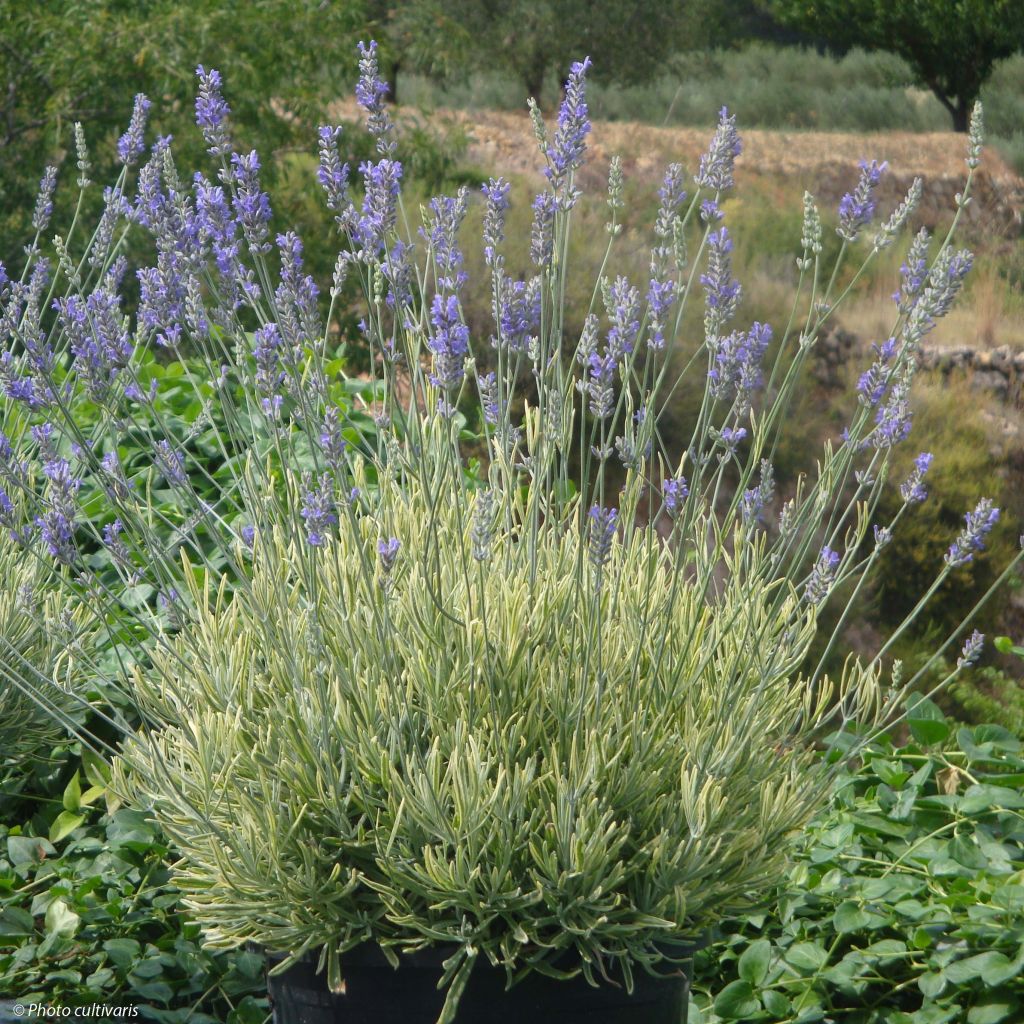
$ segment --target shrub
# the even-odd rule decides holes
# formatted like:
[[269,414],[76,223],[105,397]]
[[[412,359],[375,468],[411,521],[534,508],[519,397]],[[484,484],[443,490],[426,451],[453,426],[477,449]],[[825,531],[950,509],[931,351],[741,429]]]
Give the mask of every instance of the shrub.
[[[360,285],[369,379],[343,376],[295,233],[272,236],[255,155],[235,152],[217,78],[200,68],[200,119],[220,180],[181,176],[166,139],[155,144],[123,213],[151,234],[156,256],[138,271],[141,304],[134,332],[120,314],[122,261],[113,234],[99,232],[84,245],[81,271],[59,242],[55,313],[41,326],[47,268],[33,249],[27,274],[3,293],[11,337],[3,382],[25,417],[9,457],[65,469],[58,492],[21,485],[39,530],[21,541],[53,564],[62,587],[118,625],[116,681],[136,703],[141,727],[129,731],[115,775],[118,791],[153,814],[183,855],[176,879],[215,947],[254,941],[293,960],[315,950],[334,985],[347,949],[372,941],[391,957],[435,943],[447,948],[445,1021],[452,1019],[471,970],[484,959],[508,972],[581,970],[590,981],[683,960],[688,940],[779,878],[796,835],[822,801],[840,762],[811,753],[831,729],[889,721],[920,677],[886,679],[889,655],[914,618],[898,624],[873,656],[850,661],[832,678],[809,654],[830,605],[841,624],[894,532],[919,502],[926,466],[916,465],[892,520],[870,534],[894,451],[910,429],[908,401],[920,341],[951,305],[971,264],[970,253],[917,238],[900,285],[891,345],[877,354],[838,444],[828,446],[773,522],[773,452],[811,348],[851,285],[896,238],[920,195],[920,184],[877,230],[870,230],[881,166],[868,163],[838,209],[839,250],[828,260],[814,199],[805,197],[793,307],[778,339],[763,322],[736,328],[739,288],[722,207],[741,142],[726,111],[685,195],[683,168],[671,164],[661,187],[643,293],[614,268],[623,192],[617,163],[610,173],[607,241],[595,281],[573,282],[568,260],[587,130],[586,61],[573,66],[554,136],[534,113],[548,183],[532,204],[528,278],[505,264],[507,182],[485,187],[483,274],[492,292],[492,372],[476,362],[461,304],[468,271],[458,239],[470,197],[436,197],[423,212],[419,250],[406,234],[395,143],[372,46],[361,48],[359,96],[381,159],[362,165],[362,195],[352,194],[335,127],[320,128],[320,180],[344,236],[329,307],[332,312],[349,277]],[[1000,511],[982,498],[950,542],[924,600],[983,549]],[[154,398],[169,381],[150,352],[188,345],[197,357],[175,364],[199,408],[192,426],[163,422]],[[703,395],[689,441],[661,435],[661,404],[692,375]],[[104,587],[82,552],[99,539],[121,584]],[[590,295],[578,338],[565,313],[571,289]],[[208,436],[218,465],[194,455],[217,405],[223,429]],[[88,511],[69,499],[83,479],[107,502]],[[952,677],[976,659],[982,638],[969,637]],[[972,175],[981,149],[979,111],[967,151]],[[124,435],[147,446],[137,464],[125,464]],[[680,335],[703,320],[701,338],[687,354]],[[83,434],[79,403],[103,410]],[[121,599],[142,582],[152,588],[142,602]],[[870,229],[858,270],[843,270]],[[37,419],[53,424],[44,439],[24,427]]]

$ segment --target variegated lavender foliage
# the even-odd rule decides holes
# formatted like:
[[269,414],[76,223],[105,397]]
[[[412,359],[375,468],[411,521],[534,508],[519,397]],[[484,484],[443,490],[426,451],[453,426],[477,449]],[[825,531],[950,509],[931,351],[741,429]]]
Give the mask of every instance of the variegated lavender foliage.
[[[215,945],[253,941],[295,954],[320,948],[336,981],[337,953],[368,938],[393,951],[450,942],[448,1020],[480,956],[520,972],[574,951],[591,979],[612,965],[656,967],[668,941],[688,939],[779,877],[792,838],[823,799],[830,779],[809,744],[855,719],[869,730],[890,718],[922,674],[882,683],[887,653],[909,624],[899,625],[877,655],[829,681],[822,668],[882,550],[925,493],[930,454],[919,455],[893,522],[873,523],[894,448],[911,434],[910,394],[920,342],[955,299],[972,257],[921,232],[912,241],[895,298],[892,330],[861,377],[847,430],[777,509],[771,453],[808,355],[846,293],[838,268],[857,253],[863,271],[902,232],[920,194],[919,182],[863,249],[883,165],[868,163],[836,215],[842,246],[835,266],[822,260],[822,217],[807,195],[792,318],[782,330],[743,321],[742,290],[732,271],[733,240],[722,207],[742,144],[726,110],[691,183],[674,163],[660,188],[649,281],[614,274],[622,165],[610,166],[608,254],[579,338],[564,331],[568,241],[589,130],[585,61],[572,66],[554,134],[533,114],[547,184],[534,200],[528,276],[513,274],[503,253],[510,184],[498,178],[483,188],[484,266],[467,267],[459,242],[469,194],[433,199],[408,237],[392,128],[372,44],[361,47],[358,91],[380,158],[359,166],[360,188],[338,154],[339,127],[319,130],[320,180],[343,239],[329,302],[322,303],[292,232],[273,237],[258,156],[237,146],[217,71],[199,68],[196,116],[217,171],[188,177],[175,167],[169,140],[158,139],[141,165],[147,100],[140,96],[119,147],[124,167],[91,238],[57,237],[51,261],[35,239],[20,279],[1,278],[2,384],[12,415],[0,452],[3,487],[33,508],[22,517],[0,499],[10,536],[54,565],[63,585],[107,625],[129,620],[136,643],[120,642],[127,691],[144,712],[148,728],[127,740],[118,777],[140,805],[151,808],[184,855],[178,880]],[[325,331],[344,279],[362,284],[371,383],[339,378]],[[191,428],[162,421],[152,351],[180,352],[200,411]],[[705,397],[691,438],[665,438],[659,416],[684,374],[702,374]],[[999,512],[981,500],[917,610],[951,572],[979,551]],[[120,313],[127,233],[151,237],[155,260],[136,272],[142,299],[134,322]],[[472,337],[460,301],[469,274],[487,274],[494,303],[490,338]],[[222,423],[217,481],[189,446],[213,419]],[[838,624],[819,663],[805,664],[822,609],[838,602]],[[694,344],[679,331],[685,307],[703,305],[704,337]],[[94,573],[86,551],[106,548],[122,587]],[[127,435],[147,440],[149,460],[125,465]],[[35,220],[46,229],[54,180],[46,174]],[[159,596],[149,608],[121,597],[141,581]],[[980,115],[972,135],[965,203],[980,149]],[[102,511],[80,506],[85,481],[106,500]],[[87,431],[75,414],[84,402],[102,411]],[[981,640],[971,637],[956,671],[977,657]]]

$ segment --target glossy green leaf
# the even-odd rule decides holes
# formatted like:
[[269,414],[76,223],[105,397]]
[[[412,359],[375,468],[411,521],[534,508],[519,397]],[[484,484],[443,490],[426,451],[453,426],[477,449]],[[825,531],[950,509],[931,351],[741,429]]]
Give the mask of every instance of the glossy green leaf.
[[713,1007],[716,1014],[726,1020],[739,1021],[746,1019],[757,1013],[761,1008],[760,1002],[757,998],[751,985],[748,981],[740,979],[729,983],[715,998]]
[[772,949],[771,942],[766,939],[759,939],[750,944],[739,957],[738,966],[738,972],[741,979],[756,987],[764,981],[767,975],[771,958]]

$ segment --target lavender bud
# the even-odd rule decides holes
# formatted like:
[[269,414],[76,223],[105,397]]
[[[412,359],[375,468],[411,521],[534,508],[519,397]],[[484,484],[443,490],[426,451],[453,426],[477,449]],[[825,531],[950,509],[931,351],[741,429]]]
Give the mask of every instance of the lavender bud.
[[550,192],[542,192],[537,195],[533,203],[534,217],[531,233],[530,257],[534,265],[543,268],[550,267],[553,256],[553,232],[554,216],[557,205],[556,197]]
[[117,145],[118,156],[121,163],[126,166],[133,164],[144,151],[145,147],[144,135],[147,115],[151,105],[150,101],[144,94],[140,93],[134,97],[133,110],[128,129],[120,138]]
[[319,145],[319,165],[317,174],[318,180],[325,191],[328,208],[338,216],[339,223],[344,227],[347,221],[343,215],[351,206],[348,183],[349,167],[341,162],[338,147],[338,140],[342,131],[341,126],[320,126],[318,131]]
[[921,452],[914,461],[914,468],[907,480],[901,485],[900,492],[904,501],[909,504],[918,504],[924,502],[928,495],[927,489],[923,486],[923,480],[928,471],[933,460],[932,453]]
[[826,546],[823,547],[807,580],[805,588],[805,598],[811,605],[818,605],[827,597],[835,580],[837,570],[840,560],[840,555]]
[[171,448],[169,442],[165,439],[157,442],[154,460],[157,467],[171,485],[184,486],[187,482],[184,465],[184,458],[181,453]]
[[923,187],[921,178],[916,177],[913,181],[904,200],[897,207],[876,235],[873,243],[875,250],[880,250],[888,246],[916,208],[920,201],[922,195]]
[[83,189],[91,184],[88,174],[91,168],[85,134],[81,122],[74,122],[74,139],[77,161],[76,165],[80,173],[77,182],[78,186]]
[[965,514],[965,527],[950,547],[945,556],[946,563],[954,568],[969,564],[973,559],[974,553],[984,549],[984,539],[996,524],[1000,516],[1000,510],[994,506],[991,500],[986,498],[979,501],[974,510]]
[[367,114],[367,129],[376,141],[377,151],[383,156],[391,157],[398,145],[393,138],[393,126],[388,115],[384,101],[388,91],[387,86],[380,77],[377,56],[377,43],[372,39],[368,45],[360,41],[358,47],[360,55],[359,64],[360,73],[355,92],[357,102]]
[[318,484],[314,486],[311,475],[307,472],[303,477],[301,493],[302,506],[300,512],[305,524],[308,544],[313,547],[323,546],[326,539],[325,535],[329,528],[338,522],[331,478],[326,472],[320,478]]
[[876,203],[874,192],[888,164],[862,160],[859,164],[861,174],[854,192],[845,194],[839,203],[839,223],[837,231],[841,238],[852,243],[857,237],[862,227],[869,223],[875,211]]
[[970,117],[968,135],[969,146],[968,150],[967,165],[969,169],[973,170],[979,166],[983,144],[984,127],[982,102],[979,100],[974,103]]
[[223,156],[230,152],[231,147],[226,122],[230,110],[221,93],[222,82],[220,74],[216,69],[207,70],[200,64],[195,71],[199,82],[199,92],[195,102],[195,111],[196,123],[201,130],[208,147],[208,152],[213,156]]
[[893,299],[901,313],[907,313],[912,309],[923,288],[928,275],[927,256],[930,239],[930,235],[927,229],[922,227],[915,236],[910,246],[905,260],[900,268],[901,282],[900,290],[893,295]]
[[805,191],[803,198],[804,209],[801,245],[804,252],[819,255],[822,250],[822,229],[820,216],[812,195]]
[[974,665],[980,657],[984,646],[984,634],[975,629],[965,642],[962,649],[961,655],[958,659],[956,665],[958,670]]
[[495,267],[502,265],[503,259],[496,253],[504,238],[505,217],[510,205],[509,196],[511,185],[504,178],[490,179],[488,183],[481,188],[486,200],[483,229],[484,252],[485,262],[488,266]]
[[612,545],[617,528],[619,514],[617,508],[605,509],[595,504],[589,511],[588,515],[591,521],[590,528],[589,553],[591,564],[598,573],[599,579],[610,558]]
[[608,182],[608,205],[612,211],[617,211],[623,208],[624,204],[623,196],[624,188],[624,182],[621,158],[616,154],[610,159]]
[[706,187],[715,191],[723,191],[733,187],[734,162],[743,149],[735,124],[735,116],[729,116],[727,108],[723,107],[720,112],[718,124],[707,153],[701,156],[698,171],[694,179],[698,187]]
[[46,230],[53,213],[53,198],[56,186],[57,176],[57,167],[48,165],[41,180],[32,220],[32,227],[40,233]]
[[493,516],[494,508],[494,495],[492,490],[488,488],[478,493],[470,532],[472,545],[472,556],[478,563],[490,560],[494,528]]

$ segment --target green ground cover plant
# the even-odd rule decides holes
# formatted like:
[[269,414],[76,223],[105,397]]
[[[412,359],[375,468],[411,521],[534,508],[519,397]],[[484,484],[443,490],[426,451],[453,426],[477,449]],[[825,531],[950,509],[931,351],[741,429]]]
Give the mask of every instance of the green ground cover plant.
[[1024,998],[1024,766],[1021,740],[1000,725],[961,726],[925,699],[912,704],[906,741],[880,736],[862,755],[863,766],[842,773],[830,810],[813,824],[775,907],[724,925],[721,940],[699,955],[693,1020],[699,1024],[727,1021],[762,1021],[774,1024],[836,1020],[865,1024],[997,1024],[1019,1020]]

